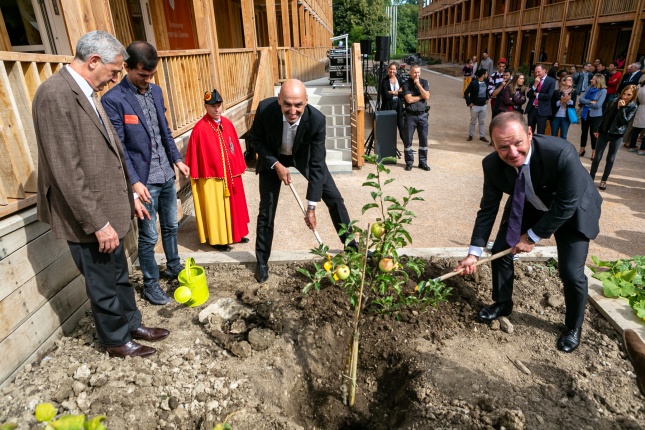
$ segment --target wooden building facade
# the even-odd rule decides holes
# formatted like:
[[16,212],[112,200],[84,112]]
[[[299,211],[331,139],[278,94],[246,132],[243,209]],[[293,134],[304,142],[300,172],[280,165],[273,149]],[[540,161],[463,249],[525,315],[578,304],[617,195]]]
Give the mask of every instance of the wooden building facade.
[[[55,238],[47,225],[36,221],[37,150],[30,105],[38,85],[72,60],[77,40],[87,32],[99,29],[112,33],[126,46],[134,40],[147,40],[157,47],[161,59],[154,79],[164,92],[170,128],[182,153],[192,127],[204,115],[203,92],[216,88],[222,93],[225,103],[225,115],[234,122],[240,135],[246,131],[259,101],[274,94],[274,85],[290,77],[308,80],[325,76],[325,65],[322,61],[331,45],[329,38],[333,35],[331,0],[0,0],[0,385],[7,382],[20,367],[36,357],[62,334],[72,329],[89,306],[82,277],[75,268],[66,243]],[[125,244],[130,263],[136,259],[136,222],[134,230],[126,237]]]
[[640,0],[425,0],[419,7],[418,47],[425,56],[439,58],[444,62],[462,63],[471,56],[477,55],[480,60],[482,52],[487,52],[494,61],[504,56],[514,70],[525,64],[538,64],[541,50],[547,57],[545,65],[558,61],[560,66],[579,65],[586,61],[592,62],[599,57],[606,65],[622,55],[626,58],[626,65],[645,56],[645,40],[643,29],[645,1]]

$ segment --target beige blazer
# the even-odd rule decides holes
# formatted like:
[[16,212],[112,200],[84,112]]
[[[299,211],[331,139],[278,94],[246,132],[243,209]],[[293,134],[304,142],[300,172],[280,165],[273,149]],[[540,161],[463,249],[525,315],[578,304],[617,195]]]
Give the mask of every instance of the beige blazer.
[[116,147],[110,143],[107,133],[96,112],[67,69],[63,68],[39,86],[33,101],[32,111],[38,146],[38,195],[37,199],[38,219],[49,224],[57,238],[77,243],[96,242],[95,232],[102,228],[109,222],[122,239],[129,230],[134,213],[133,194],[125,165],[123,150],[111,123],[106,123],[116,140]]

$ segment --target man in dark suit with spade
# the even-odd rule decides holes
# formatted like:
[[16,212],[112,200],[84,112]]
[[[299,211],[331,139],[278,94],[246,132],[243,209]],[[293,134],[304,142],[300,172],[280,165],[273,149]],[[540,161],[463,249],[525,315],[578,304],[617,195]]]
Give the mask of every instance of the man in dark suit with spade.
[[532,251],[535,243],[554,235],[557,246],[559,275],[563,283],[566,309],[565,321],[566,329],[557,342],[558,349],[565,352],[573,352],[579,346],[588,290],[588,281],[584,271],[590,241],[598,235],[602,199],[589,175],[580,161],[574,146],[562,139],[549,136],[533,135],[522,116],[514,112],[500,114],[492,120],[489,129],[495,150],[482,161],[484,176],[483,195],[473,231],[467,257],[461,261],[456,270],[464,269],[462,274],[472,274],[491,233],[503,194],[511,196],[507,201],[498,233],[492,249],[493,254],[512,247],[511,253],[492,262],[493,294],[494,304],[482,308],[479,313],[479,320],[488,324],[498,317],[511,315],[513,307],[512,295],[514,275],[513,254]]
[[[308,181],[307,196],[306,225],[311,229],[316,229],[316,205],[322,199],[328,209],[335,228],[339,231],[342,224],[349,225],[350,219],[342,197],[325,163],[326,118],[319,110],[307,104],[308,99],[305,86],[300,80],[290,79],[283,83],[278,96],[265,99],[259,104],[253,124],[247,136],[247,141],[256,149],[258,156],[256,171],[260,176],[259,180],[260,202],[257,224],[255,252],[258,267],[254,277],[260,284],[268,281],[268,264],[274,232],[274,222],[281,185],[292,183],[288,167],[295,167]],[[346,244],[346,233],[339,236],[344,245],[355,246],[355,242]]]

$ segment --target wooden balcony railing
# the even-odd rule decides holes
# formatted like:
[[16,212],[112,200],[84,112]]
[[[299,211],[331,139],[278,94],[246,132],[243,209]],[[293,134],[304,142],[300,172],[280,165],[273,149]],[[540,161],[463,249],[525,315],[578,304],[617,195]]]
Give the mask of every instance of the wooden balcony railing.
[[480,21],[480,30],[487,30],[491,29],[491,21],[492,17],[485,17],[487,18],[482,18]]
[[504,24],[504,16],[503,14],[501,15],[497,15],[492,17],[492,24],[491,28],[495,29],[502,28]]
[[219,49],[219,64],[220,92],[224,100],[225,106],[232,106],[253,96],[254,77],[257,55],[252,48],[236,48],[234,49]]
[[325,76],[325,64],[314,58],[306,55],[292,48],[286,49],[286,61],[288,74],[287,78],[294,78],[302,81],[306,81],[320,78]]
[[[158,51],[160,59],[155,78],[156,83],[162,88],[168,110],[166,114],[172,134],[175,137],[191,129],[196,122],[205,114],[203,103],[203,95],[205,91],[213,89],[214,84],[211,80],[211,74],[209,57],[211,51],[204,49],[199,50],[175,51]],[[218,89],[226,100],[230,95],[222,88]]]
[[520,11],[514,11],[516,12],[511,12],[506,15],[506,27],[514,27],[519,25]]
[[536,7],[534,8],[526,9],[523,16],[522,23],[523,25],[532,24],[537,24],[539,19],[540,9],[540,7]]
[[542,18],[542,23],[562,22],[564,15],[564,9],[565,3],[558,3],[556,4],[552,4],[544,7]]
[[[35,204],[37,164],[38,166],[36,139],[31,112],[32,100],[40,84],[72,60],[71,56],[61,56],[7,52],[0,52],[0,98],[3,104],[0,116],[0,150],[3,155],[0,158],[0,217],[1,217]],[[214,89],[211,81],[210,50],[191,50],[189,51],[159,51],[160,61],[154,81],[162,88],[168,109],[166,113],[173,136],[178,136],[192,127],[197,120],[203,116],[203,92]],[[228,97],[228,93],[224,90],[224,98]]]
[[40,84],[72,60],[71,56],[62,56],[5,52],[0,52],[0,98],[2,105],[0,109],[0,177],[0,218],[35,203],[37,164],[37,152],[36,137],[31,112],[32,100]]
[[638,2],[637,0],[604,0],[601,2],[601,6],[600,15],[606,15],[619,14],[633,12],[636,10]]
[[332,47],[328,46],[320,46],[322,47],[297,48],[293,48],[306,55],[315,59],[319,60],[319,61],[327,57],[327,51]]
[[576,0],[570,2],[568,7],[567,18],[568,20],[572,20],[590,18],[594,18],[596,0]]

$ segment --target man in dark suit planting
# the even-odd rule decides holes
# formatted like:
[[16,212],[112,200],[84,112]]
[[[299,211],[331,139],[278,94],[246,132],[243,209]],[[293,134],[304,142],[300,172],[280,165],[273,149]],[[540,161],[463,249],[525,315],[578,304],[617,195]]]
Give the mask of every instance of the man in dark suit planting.
[[[350,219],[342,197],[325,163],[326,118],[320,111],[307,104],[307,95],[305,86],[300,80],[290,79],[283,83],[278,97],[271,97],[260,102],[253,124],[246,138],[255,147],[258,157],[256,171],[260,176],[259,180],[260,202],[257,224],[256,244],[255,249],[258,267],[254,278],[261,284],[268,280],[268,261],[270,256],[274,230],[274,221],[281,185],[292,183],[288,167],[295,167],[308,181],[306,223],[311,230],[316,228],[316,205],[321,199],[327,206],[336,230],[340,230],[342,224],[349,224]],[[345,244],[346,235],[341,235],[341,241]]]
[[[498,114],[491,122],[489,132],[496,152],[488,155],[482,162],[484,175],[483,194],[472,235],[468,255],[455,270],[464,269],[463,274],[472,274],[491,233],[503,194],[512,196],[507,201],[502,220],[492,251],[496,253],[512,247],[512,254],[532,251],[535,244],[553,234],[557,243],[559,275],[564,285],[566,312],[565,320],[566,330],[557,343],[558,350],[573,352],[579,345],[587,298],[588,282],[584,270],[590,240],[598,235],[602,199],[582,164],[574,147],[565,140],[549,136],[533,135],[522,116],[514,112]],[[498,317],[511,315],[513,307],[512,296],[514,275],[513,254],[492,261],[493,295],[494,304],[481,309],[478,316],[482,322],[489,323]]]

